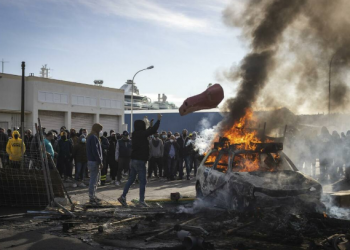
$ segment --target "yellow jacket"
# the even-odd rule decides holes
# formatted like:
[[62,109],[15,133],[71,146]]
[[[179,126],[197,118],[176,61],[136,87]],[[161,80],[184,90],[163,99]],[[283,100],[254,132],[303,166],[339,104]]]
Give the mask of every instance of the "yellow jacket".
[[[10,161],[21,161],[21,158],[25,151],[26,150],[25,145],[19,137],[20,135],[18,131],[14,131],[12,135],[12,139],[9,140],[7,144],[6,151],[9,156]],[[18,135],[18,139],[15,139],[15,135]],[[21,151],[21,147],[22,145],[22,149]]]

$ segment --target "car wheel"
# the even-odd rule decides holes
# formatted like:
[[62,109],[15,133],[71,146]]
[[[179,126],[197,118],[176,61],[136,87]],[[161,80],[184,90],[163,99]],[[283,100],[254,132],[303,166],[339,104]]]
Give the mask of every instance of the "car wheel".
[[196,198],[203,198],[203,195],[200,184],[201,183],[197,182],[196,187]]
[[245,208],[245,204],[244,199],[243,197],[239,196],[235,190],[233,190],[230,195],[230,199],[229,197],[227,206],[229,210],[234,210],[241,211]]

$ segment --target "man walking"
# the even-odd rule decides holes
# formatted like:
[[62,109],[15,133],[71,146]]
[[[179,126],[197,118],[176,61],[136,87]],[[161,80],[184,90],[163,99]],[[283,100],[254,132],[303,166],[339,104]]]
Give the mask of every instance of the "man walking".
[[88,164],[88,168],[90,172],[89,194],[90,202],[90,203],[95,204],[99,204],[101,200],[96,197],[96,194],[97,184],[99,180],[99,173],[103,166],[102,161],[103,163],[103,156],[100,139],[99,138],[99,134],[102,130],[103,128],[101,124],[97,123],[95,123],[92,127],[91,133],[88,135],[87,140],[86,148],[87,152]]
[[153,126],[146,129],[146,125],[144,121],[140,120],[136,120],[134,123],[134,127],[135,129],[132,135],[132,146],[131,163],[131,167],[128,181],[125,186],[122,196],[118,200],[123,206],[127,206],[126,197],[130,187],[134,182],[137,175],[140,183],[140,198],[139,203],[141,206],[148,207],[147,203],[144,202],[145,197],[146,177],[146,163],[149,158],[149,144],[148,137],[156,133],[159,127],[162,115],[158,113],[158,120]]

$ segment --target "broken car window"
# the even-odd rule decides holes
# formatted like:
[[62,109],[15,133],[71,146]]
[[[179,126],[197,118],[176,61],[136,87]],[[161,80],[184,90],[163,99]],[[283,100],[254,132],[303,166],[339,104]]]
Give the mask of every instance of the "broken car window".
[[286,170],[290,168],[284,159],[280,155],[268,153],[269,154],[257,153],[248,153],[244,154],[236,154],[232,162],[232,172],[243,172],[266,171],[273,171]]
[[214,164],[217,157],[219,153],[218,151],[212,151],[207,158],[204,164],[205,166],[205,167],[209,168],[213,167]]
[[219,159],[215,169],[221,172],[226,173],[228,168],[228,161],[229,157],[228,156],[228,152],[221,152],[220,156],[219,154]]

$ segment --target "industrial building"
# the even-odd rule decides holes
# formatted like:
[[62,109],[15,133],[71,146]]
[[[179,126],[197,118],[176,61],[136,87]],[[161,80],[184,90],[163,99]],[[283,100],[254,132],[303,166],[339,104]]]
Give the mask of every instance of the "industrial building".
[[[84,127],[90,131],[93,123],[98,122],[104,126],[103,130],[106,131],[113,129],[120,132],[127,126],[124,125],[124,90],[94,85],[84,84],[41,77],[36,77],[32,75],[25,78],[25,129],[30,129],[34,130],[38,117],[41,117],[42,126],[46,128],[46,131],[53,129],[57,130],[64,125],[67,129],[74,128],[77,130]],[[0,74],[0,126],[6,129],[21,126],[20,116],[21,108],[21,76],[8,74]]]

